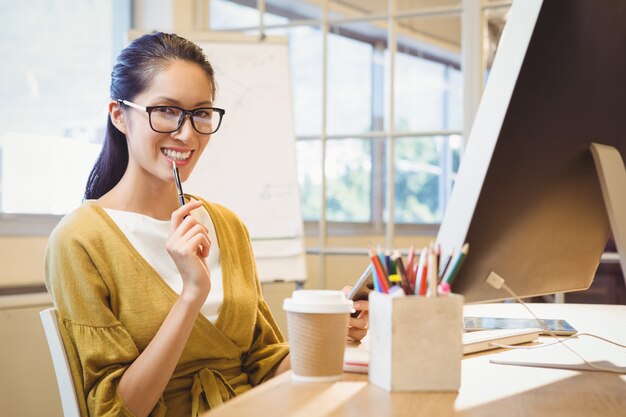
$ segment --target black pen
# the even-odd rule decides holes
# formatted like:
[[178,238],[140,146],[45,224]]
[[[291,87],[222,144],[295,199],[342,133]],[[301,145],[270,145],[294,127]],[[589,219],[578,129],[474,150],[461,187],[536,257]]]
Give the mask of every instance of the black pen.
[[178,194],[178,198],[181,206],[185,205],[184,195],[178,169],[175,160],[172,160],[172,161],[174,176],[175,181]]

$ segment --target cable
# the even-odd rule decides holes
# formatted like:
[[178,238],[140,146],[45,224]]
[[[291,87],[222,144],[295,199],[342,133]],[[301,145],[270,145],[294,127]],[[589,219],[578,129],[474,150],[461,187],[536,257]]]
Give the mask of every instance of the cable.
[[[493,346],[502,348],[517,349],[535,349],[542,348],[554,345],[559,343],[559,340],[554,342],[545,344],[530,346],[508,345],[494,343],[489,343]],[[622,348],[626,348],[626,346],[608,339],[593,334],[587,333],[578,333],[567,337],[560,340],[565,341],[572,338],[577,338],[581,336],[587,336],[598,339],[617,346]]]
[[[550,330],[543,320],[536,316],[521,298],[505,284],[505,280],[493,272],[489,274],[486,280],[487,283],[496,289],[503,289],[516,299],[537,321],[540,325],[542,329],[558,341],[550,344],[551,345],[560,343],[583,361],[587,365],[592,368],[600,371],[620,374],[624,374],[624,371],[598,366],[591,363],[586,360],[579,354],[570,347],[564,343],[564,341],[576,335],[571,336],[563,339],[559,338],[554,332]],[[585,333],[583,334],[601,339],[621,347],[625,349],[625,346],[598,336]],[[499,346],[496,343],[491,343],[495,346]],[[529,347],[533,349],[538,347]]]

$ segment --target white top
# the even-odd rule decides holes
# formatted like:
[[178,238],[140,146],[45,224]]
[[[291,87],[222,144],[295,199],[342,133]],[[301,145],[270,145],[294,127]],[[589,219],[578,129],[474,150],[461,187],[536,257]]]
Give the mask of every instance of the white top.
[[[132,212],[104,208],[106,212],[123,232],[129,241],[139,253],[156,271],[169,286],[179,295],[182,290],[182,278],[173,260],[166,250],[166,243],[169,235],[170,221],[158,220],[148,216]],[[215,324],[223,299],[223,285],[219,254],[219,246],[214,225],[207,210],[201,207],[191,212],[192,217],[207,227],[211,244],[209,255],[205,260],[209,268],[211,279],[211,290],[200,312]]]

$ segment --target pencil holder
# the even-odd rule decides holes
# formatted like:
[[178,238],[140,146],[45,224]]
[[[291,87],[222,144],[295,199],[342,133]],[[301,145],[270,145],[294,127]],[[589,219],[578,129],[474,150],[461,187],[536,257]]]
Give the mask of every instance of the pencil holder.
[[420,296],[394,297],[378,292],[372,292],[369,297],[370,307],[370,328],[369,335],[370,350],[369,381],[387,391],[458,391],[460,386],[462,351],[462,321],[463,297],[456,294],[431,298]]

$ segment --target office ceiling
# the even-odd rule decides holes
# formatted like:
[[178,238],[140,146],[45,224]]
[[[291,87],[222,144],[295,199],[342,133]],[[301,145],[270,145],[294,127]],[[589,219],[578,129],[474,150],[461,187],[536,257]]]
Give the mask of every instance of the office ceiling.
[[[409,18],[400,20],[400,24],[404,29],[442,41],[454,46],[460,47],[461,39],[461,19],[459,14],[455,16],[424,18]],[[401,13],[414,10],[443,8],[452,7],[462,7],[461,0],[396,0],[396,7],[397,13]],[[363,13],[382,13],[386,12],[388,5],[386,0],[334,0],[333,3],[343,5]],[[494,24],[497,26],[503,26],[503,15],[502,11],[493,10],[488,13],[490,20],[499,21]],[[487,3],[499,1],[497,0],[487,0]]]
[[[401,28],[407,31],[426,36],[449,44],[453,47],[460,47],[461,31],[461,23],[460,14],[453,16],[435,17],[423,18],[406,18],[399,21]],[[398,13],[429,8],[445,8],[451,6],[461,6],[461,0],[397,0],[396,7]],[[334,0],[333,3],[349,8],[357,12],[368,14],[373,13],[377,14],[386,12],[388,6],[386,0]]]
[[[401,35],[406,39],[413,35],[421,41],[430,40],[447,49],[459,51],[461,43],[461,15],[458,13],[444,16],[413,18],[404,18],[399,20]],[[386,0],[330,0],[330,6],[331,16],[335,18],[342,17],[354,17],[364,14],[385,14],[388,6]],[[324,0],[267,0],[267,3],[292,12],[296,15],[306,15],[313,18],[320,18]],[[462,0],[396,0],[397,13],[427,9],[444,9],[448,7],[462,7]],[[488,10],[487,14],[490,25],[501,29],[506,18],[506,8]],[[334,30],[357,28],[362,24],[345,24]],[[385,21],[378,21],[374,23],[378,29],[386,27]],[[488,2],[503,2],[500,0],[485,0]],[[492,35],[491,27],[488,31],[491,39]]]

